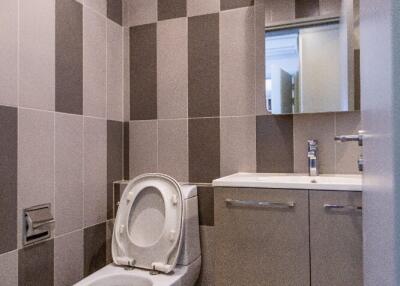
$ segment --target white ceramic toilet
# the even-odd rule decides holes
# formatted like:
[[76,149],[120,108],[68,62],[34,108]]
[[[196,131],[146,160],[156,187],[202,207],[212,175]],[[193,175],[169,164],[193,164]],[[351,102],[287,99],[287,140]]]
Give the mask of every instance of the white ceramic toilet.
[[201,263],[201,255],[199,237],[199,230],[197,192],[196,186],[186,185],[182,186],[171,177],[161,174],[146,174],[135,178],[127,186],[121,198],[114,226],[112,241],[112,255],[114,263],[108,265],[79,282],[74,286],[194,286],[199,274]]

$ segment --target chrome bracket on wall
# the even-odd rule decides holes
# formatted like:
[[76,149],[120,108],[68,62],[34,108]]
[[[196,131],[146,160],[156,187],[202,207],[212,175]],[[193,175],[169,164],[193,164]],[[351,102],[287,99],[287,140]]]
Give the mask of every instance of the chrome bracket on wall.
[[37,242],[50,238],[53,225],[55,221],[51,212],[51,204],[44,204],[36,206],[24,209],[24,216],[23,214],[24,226],[23,241],[24,245],[28,245]]

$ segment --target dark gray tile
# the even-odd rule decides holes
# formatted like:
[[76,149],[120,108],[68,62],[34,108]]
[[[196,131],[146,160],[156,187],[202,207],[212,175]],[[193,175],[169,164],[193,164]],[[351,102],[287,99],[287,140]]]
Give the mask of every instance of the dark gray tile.
[[198,197],[199,219],[199,224],[201,225],[214,226],[214,188],[210,187],[198,186]]
[[123,139],[124,140],[123,143],[123,176],[124,180],[129,180],[129,122],[124,122]]
[[238,8],[243,7],[253,6],[254,4],[254,0],[221,0],[221,10],[226,10]]
[[123,150],[123,126],[122,122],[108,120],[107,123],[107,219],[112,219],[113,215],[113,182],[123,179],[123,158],[122,154]]
[[277,116],[266,115],[262,116],[257,116],[256,123],[256,141],[257,163],[257,172],[261,172],[280,173],[278,172],[289,173],[294,171],[293,138],[293,118],[291,115]]
[[187,13],[187,7],[186,0],[158,0],[158,19],[159,21],[169,19],[182,17],[186,17]]
[[157,118],[157,34],[156,23],[146,25],[131,27],[130,30],[130,82],[135,84],[131,84],[131,95],[130,99],[131,111],[131,120],[148,120]]
[[189,78],[188,85],[189,90],[188,97],[188,109],[189,117],[204,117],[219,116],[220,106],[220,75],[219,64],[220,60],[219,55],[219,14],[213,14],[191,17],[188,19],[188,60],[189,64],[188,69]]
[[295,0],[295,16],[296,18],[300,18],[318,16],[319,14],[319,0]]
[[89,227],[84,230],[84,275],[85,277],[93,273],[106,265],[106,222],[100,224]]
[[189,119],[189,181],[195,183],[209,183],[214,179],[220,177],[220,147],[219,118],[202,118],[200,119]]
[[107,17],[117,23],[122,26],[122,8],[123,8],[122,4],[122,0],[107,0]]
[[21,249],[18,252],[18,286],[53,286],[54,282],[54,243],[53,239],[48,241]]
[[0,254],[10,251],[17,248],[17,175],[17,135],[18,117],[16,108],[10,107],[0,106],[0,176],[1,188],[0,211],[0,227],[2,234],[0,238]]
[[83,18],[82,5],[76,1],[66,0],[56,0],[56,47],[55,51],[56,57],[55,78],[56,84],[55,107],[56,111],[61,112],[77,114],[82,114],[83,106]]
[[360,59],[360,49],[356,49],[355,51],[354,49],[354,109],[356,110],[360,110],[361,106],[361,78]]

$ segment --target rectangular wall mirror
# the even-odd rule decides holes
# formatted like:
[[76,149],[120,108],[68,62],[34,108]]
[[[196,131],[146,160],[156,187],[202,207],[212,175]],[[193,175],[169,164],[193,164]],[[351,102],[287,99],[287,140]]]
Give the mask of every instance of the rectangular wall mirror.
[[[306,5],[304,1],[300,1],[307,7],[299,7],[298,1],[293,0],[293,5],[288,4],[286,8],[288,9],[292,6],[295,11],[291,13],[284,9],[284,16],[275,14],[273,9],[281,4],[271,2],[279,2],[283,0],[266,0],[265,7],[266,11],[265,42],[265,91],[267,111],[272,114],[290,114],[352,111],[360,109],[359,67],[358,0],[347,0],[337,1],[337,7],[324,14],[320,3],[325,1],[316,1],[317,5]],[[296,9],[301,9],[300,17]]]

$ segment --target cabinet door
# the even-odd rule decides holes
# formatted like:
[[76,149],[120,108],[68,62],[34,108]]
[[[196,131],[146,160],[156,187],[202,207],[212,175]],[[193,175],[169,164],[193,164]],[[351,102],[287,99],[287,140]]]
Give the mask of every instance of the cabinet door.
[[[355,206],[361,206],[362,200],[361,193],[353,192],[325,191],[310,191],[310,236],[311,258],[311,286],[354,286],[363,285],[362,266],[362,211],[350,209]],[[350,208],[333,208],[334,205],[340,206],[351,207]]]
[[[308,192],[300,190],[282,190],[235,188],[216,188],[215,193],[216,271],[216,286],[242,286],[246,285],[257,286],[310,286],[309,253]],[[285,204],[293,202],[295,206],[286,208]],[[269,203],[281,203],[284,205],[266,205]],[[260,203],[265,205],[257,207],[253,203]],[[236,202],[229,205],[229,200]]]

